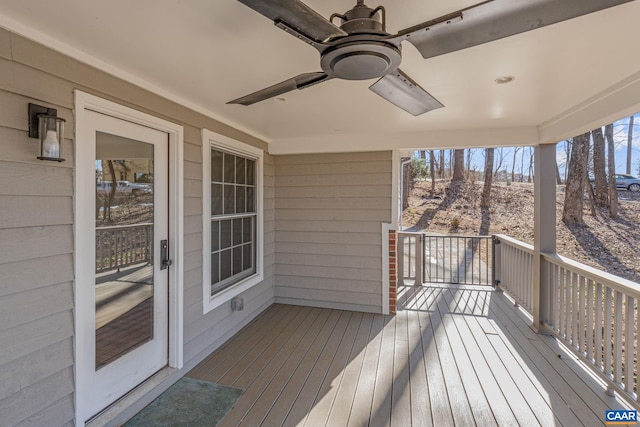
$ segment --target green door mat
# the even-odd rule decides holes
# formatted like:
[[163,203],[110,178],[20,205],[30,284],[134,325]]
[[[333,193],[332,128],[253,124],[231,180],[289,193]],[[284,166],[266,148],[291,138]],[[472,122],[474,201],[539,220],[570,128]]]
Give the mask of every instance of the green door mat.
[[125,424],[125,427],[162,426],[214,427],[234,405],[243,392],[243,390],[205,381],[196,380],[188,377],[183,377],[134,417]]

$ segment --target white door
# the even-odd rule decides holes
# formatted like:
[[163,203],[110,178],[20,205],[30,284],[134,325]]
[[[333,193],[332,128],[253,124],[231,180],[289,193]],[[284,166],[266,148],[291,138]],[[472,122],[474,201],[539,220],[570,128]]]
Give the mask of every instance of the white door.
[[168,169],[169,135],[165,132],[92,111],[85,111],[82,132],[76,136],[76,144],[82,144],[82,156],[77,157],[76,200],[83,208],[77,208],[76,233],[78,233],[76,290],[77,294],[77,372],[82,404],[80,415],[84,421],[97,414],[168,364],[168,334],[169,270],[166,262],[169,230],[169,184]]

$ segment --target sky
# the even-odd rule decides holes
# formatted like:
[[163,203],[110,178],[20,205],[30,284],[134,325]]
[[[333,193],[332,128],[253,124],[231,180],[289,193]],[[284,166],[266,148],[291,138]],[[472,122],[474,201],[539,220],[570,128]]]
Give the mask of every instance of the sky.
[[[629,124],[629,116],[614,123],[614,138],[616,150],[615,153],[616,173],[626,173],[627,144]],[[640,113],[634,115],[632,150],[631,175],[640,176]],[[532,152],[532,147],[519,147],[516,157],[516,165],[515,170],[516,174],[521,173],[521,157],[524,149],[524,175],[528,176],[529,161],[529,157]],[[566,147],[565,141],[561,141],[557,145],[556,149],[558,166],[562,177],[564,178],[567,160]],[[501,169],[511,173],[514,156],[515,147],[503,147],[502,152],[504,158]],[[484,170],[484,149],[472,149],[471,168],[480,171]],[[499,149],[496,149],[494,161],[494,167],[496,167],[500,156]],[[414,156],[419,157],[419,152],[415,152]],[[445,159],[448,163],[448,154]]]

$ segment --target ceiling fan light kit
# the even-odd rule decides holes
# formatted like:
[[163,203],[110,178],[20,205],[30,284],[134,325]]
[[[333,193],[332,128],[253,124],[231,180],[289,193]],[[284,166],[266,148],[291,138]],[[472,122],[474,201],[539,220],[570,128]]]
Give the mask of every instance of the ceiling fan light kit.
[[[489,0],[400,31],[394,35],[386,32],[386,9],[382,6],[371,8],[364,4],[364,0],[358,0],[355,6],[343,14],[335,13],[327,20],[300,0],[238,0],[243,4],[271,20],[278,27],[315,48],[319,52],[321,72],[305,73],[229,102],[233,104],[249,105],[284,94],[295,89],[303,89],[335,78],[346,80],[360,80],[379,79],[368,88],[391,103],[415,116],[444,106],[400,69],[402,42],[407,41],[414,45],[425,59],[471,47],[573,18],[628,2],[632,0]],[[333,20],[341,20],[340,25],[336,27]],[[502,82],[500,77],[495,83],[507,83],[512,80]]]

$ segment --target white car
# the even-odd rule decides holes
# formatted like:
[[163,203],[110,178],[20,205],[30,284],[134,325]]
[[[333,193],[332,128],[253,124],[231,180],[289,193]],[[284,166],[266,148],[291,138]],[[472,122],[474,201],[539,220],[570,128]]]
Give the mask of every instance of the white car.
[[[152,192],[152,187],[150,184],[136,183],[132,183],[128,181],[116,181],[116,192],[130,193],[134,195],[138,195]],[[108,193],[111,191],[112,181],[102,181],[97,184],[97,191],[100,193]]]

